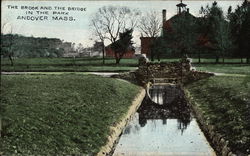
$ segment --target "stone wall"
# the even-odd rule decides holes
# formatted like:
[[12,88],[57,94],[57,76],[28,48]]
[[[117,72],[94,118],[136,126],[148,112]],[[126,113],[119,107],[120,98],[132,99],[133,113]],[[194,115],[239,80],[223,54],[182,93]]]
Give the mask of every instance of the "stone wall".
[[231,150],[228,145],[228,141],[224,138],[222,134],[218,133],[215,129],[213,125],[210,124],[205,120],[203,111],[195,101],[190,99],[194,98],[190,95],[190,92],[186,89],[184,89],[186,97],[189,102],[195,116],[196,116],[197,120],[199,123],[200,127],[206,136],[210,141],[219,155],[224,156],[237,156]]
[[141,82],[145,84],[148,82],[158,80],[164,81],[167,83],[186,83],[204,78],[214,75],[215,74],[205,72],[201,72],[193,70],[191,70],[192,68],[191,64],[190,59],[186,58],[183,58],[182,60],[178,62],[162,63],[156,63],[148,62],[143,60],[139,60],[139,67],[136,73],[138,78]]

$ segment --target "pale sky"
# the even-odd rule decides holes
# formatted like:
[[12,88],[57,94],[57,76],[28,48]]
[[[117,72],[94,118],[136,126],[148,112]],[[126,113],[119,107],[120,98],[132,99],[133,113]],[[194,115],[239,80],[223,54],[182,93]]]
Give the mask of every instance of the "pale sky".
[[[160,18],[162,18],[162,9],[167,9],[167,19],[168,19],[177,13],[176,5],[180,1],[159,1],[155,0],[153,1],[1,1],[2,5],[1,12],[2,19],[1,17],[1,27],[4,34],[10,32],[10,27],[12,27],[12,33],[21,34],[25,36],[43,37],[54,38],[59,38],[65,41],[73,42],[77,44],[82,43],[84,47],[91,46],[96,38],[90,30],[89,22],[90,20],[90,16],[94,14],[101,7],[110,5],[115,6],[126,6],[130,8],[135,8],[139,9],[142,13],[153,10],[159,13]],[[48,20],[32,21],[28,20],[16,19],[20,16],[27,16],[26,11],[29,11],[26,9],[21,9],[22,6],[44,7],[52,7],[53,10],[48,10],[49,16]],[[69,11],[69,15],[74,17],[75,21],[59,21],[51,20],[51,15],[54,10],[54,7],[65,7],[67,13],[68,7],[74,7],[75,9],[86,8],[86,11]],[[199,11],[201,6],[211,5],[213,1],[187,1],[183,0],[183,3],[187,4],[191,14],[195,16],[199,16]],[[235,1],[218,1],[218,4],[223,10],[225,14],[230,5],[235,9],[237,5],[241,5],[243,1],[241,0]],[[140,32],[135,29],[134,34],[134,42],[138,45],[140,45]],[[31,16],[44,16],[37,14],[36,9]],[[7,25],[3,28],[3,24]]]

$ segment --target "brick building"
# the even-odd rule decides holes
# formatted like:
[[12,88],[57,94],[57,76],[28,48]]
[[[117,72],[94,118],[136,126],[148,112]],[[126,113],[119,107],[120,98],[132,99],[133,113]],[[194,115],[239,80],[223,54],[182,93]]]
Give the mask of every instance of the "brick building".
[[[164,37],[168,35],[174,31],[173,24],[175,22],[180,18],[188,18],[192,20],[192,22],[196,24],[198,20],[203,20],[200,18],[196,17],[189,13],[189,8],[186,8],[187,5],[183,3],[182,4],[182,0],[181,1],[180,3],[176,5],[177,7],[177,14],[167,20],[166,17],[167,10],[162,10],[162,29],[161,36],[159,37]],[[141,37],[141,54],[146,54],[147,57],[150,57],[152,52],[152,49],[154,42],[157,39],[154,37]],[[197,39],[197,46],[202,46],[207,48],[211,48],[212,46],[207,36],[207,34],[200,34],[198,38]],[[173,50],[179,48],[175,45],[171,46],[171,47]]]
[[[112,48],[111,49],[111,44],[105,47],[105,51],[106,57],[110,57],[113,58],[115,57],[115,54]],[[123,58],[134,58],[135,56],[135,49],[132,47],[128,49],[131,49],[129,50],[125,53],[124,52]]]

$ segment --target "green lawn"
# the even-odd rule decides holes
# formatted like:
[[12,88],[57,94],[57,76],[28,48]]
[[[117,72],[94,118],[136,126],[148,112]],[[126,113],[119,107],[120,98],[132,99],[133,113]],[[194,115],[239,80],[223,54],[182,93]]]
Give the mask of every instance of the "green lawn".
[[98,152],[100,147],[105,144],[110,126],[115,124],[126,112],[131,104],[132,100],[139,91],[138,86],[122,81],[110,78],[105,78],[91,75],[75,74],[64,74],[60,75],[2,75],[1,80],[1,116],[3,119],[3,136],[0,140],[0,155],[10,155],[14,154],[25,155],[41,155],[92,154]]
[[[28,65],[32,66],[37,65],[79,65],[103,65],[103,61],[101,57],[83,57],[81,58],[16,58],[14,61],[14,65],[18,66],[23,65]],[[138,65],[138,61],[136,58],[132,58],[128,59],[127,58],[124,58],[120,60],[120,65],[125,65],[136,66]],[[113,58],[105,58],[105,65],[114,65],[115,63],[115,59]],[[4,65],[10,65],[10,60],[7,58],[1,58],[1,64]],[[169,62],[178,61],[181,59],[177,58],[172,58],[170,59],[161,59],[161,62]],[[158,62],[157,58],[156,60],[155,58],[154,62]]]
[[105,61],[105,65],[102,64],[102,58],[90,58],[86,57],[87,58],[34,58],[18,58],[14,60],[14,66],[10,66],[10,61],[6,58],[2,58],[1,61],[2,66],[1,67],[3,71],[16,72],[27,72],[31,71],[33,72],[37,71],[46,72],[51,72],[55,71],[60,72],[66,71],[67,72],[74,72],[85,71],[83,72],[92,71],[104,71],[108,72],[125,71],[135,70],[137,68],[138,64],[138,60],[136,59],[122,59],[119,65],[115,65],[115,59],[110,58],[106,58]]
[[[87,65],[102,65],[103,63],[103,62],[102,58],[98,57],[84,57],[80,58],[17,58],[14,60],[14,64],[17,65],[58,65],[56,64],[63,65],[75,65],[73,64],[80,65],[78,64]],[[132,65],[136,66],[138,64],[138,60],[134,58],[135,59],[122,59],[120,62],[121,65],[125,64],[126,65]],[[111,65],[115,64],[115,59],[113,58],[105,58],[105,64],[107,65]],[[10,65],[10,62],[8,58],[1,58],[1,64],[4,65]]]
[[[239,58],[225,58],[224,61],[224,63],[241,63],[241,59]],[[200,59],[201,63],[215,63],[216,61],[216,59],[214,58],[202,58]],[[197,63],[198,63],[199,59],[197,58],[192,58],[192,62]],[[219,63],[223,63],[223,59],[221,57],[219,60]],[[242,59],[243,63],[246,63],[246,59],[244,58]]]
[[[1,58],[1,67],[3,71],[21,71],[19,72],[26,71],[58,71],[56,72],[65,71],[71,72],[78,71],[76,72],[83,71],[105,71],[109,72],[122,71],[126,71],[135,70],[138,65],[138,60],[134,58],[132,59],[122,59],[119,65],[115,64],[115,58],[105,58],[105,65],[102,64],[102,58],[98,57],[92,57],[94,58],[86,57],[81,58],[24,58],[18,58],[14,60],[14,66],[10,66],[10,62],[8,58]],[[250,64],[213,64],[215,59],[207,59],[201,58],[202,62],[209,62],[212,64],[194,64],[195,68],[196,66],[198,70],[214,72],[227,73],[250,74]],[[240,59],[232,58],[230,59],[225,59],[225,63],[240,63]],[[179,58],[172,58],[170,59],[161,59],[160,63],[161,62],[170,62],[179,61]],[[192,59],[192,63],[197,63],[198,59]],[[156,58],[153,62],[158,62]]]
[[[64,64],[68,65],[75,64],[90,64],[94,65],[94,64],[98,65],[102,65],[103,61],[101,57],[83,57],[79,58],[78,57],[74,58],[18,58],[14,59],[14,64],[19,65],[49,65]],[[134,65],[134,66],[138,65],[138,60],[135,58],[128,59],[124,58],[122,58],[120,64],[123,65],[121,64],[128,65]],[[225,61],[225,63],[241,63],[241,59],[237,58],[226,58]],[[181,59],[179,58],[164,58],[159,60],[162,62],[169,62],[178,61]],[[215,63],[215,59],[211,58],[201,58],[201,63]],[[105,58],[105,63],[106,65],[110,65],[115,64],[115,59],[113,58]],[[1,58],[1,64],[4,65],[10,65],[10,62],[8,58]],[[198,63],[198,58],[192,58],[192,62],[194,63]],[[154,58],[154,62],[158,62],[158,60]],[[245,63],[247,59],[243,59],[243,63]],[[219,62],[222,63],[222,59],[220,59]]]
[[249,65],[243,64],[194,64],[196,65],[192,65],[196,68],[196,70],[212,72],[219,73],[236,74],[243,74],[250,75],[250,65],[248,64]]
[[196,104],[201,109],[204,116],[206,120],[209,124],[215,125],[216,131],[223,135],[229,142],[230,147],[235,150],[250,154],[250,110],[250,76],[215,76],[210,78],[198,81],[186,86],[186,89],[189,91],[192,98],[191,101],[192,104]]
[[66,72],[78,72],[82,71],[86,72],[91,71],[104,71],[108,72],[119,71],[128,71],[137,69],[137,67],[122,66],[116,65],[118,66],[101,66],[103,65],[97,66],[50,66],[52,65],[46,66],[33,65],[31,66],[2,66],[2,70],[4,71],[13,72],[22,72],[22,71],[26,72],[33,71],[33,72],[37,71],[46,72],[46,71],[50,72],[54,71],[61,72],[65,71]]
[[[226,58],[225,60],[224,58],[224,63],[239,63],[240,65],[241,61],[241,59],[237,58]],[[200,59],[201,63],[211,63],[211,64],[215,63],[216,59],[214,58],[202,58]],[[181,59],[177,58],[172,58],[170,59],[161,59],[161,62],[169,62],[178,61]],[[197,58],[191,58],[193,64],[194,63],[198,63],[199,61],[199,59]],[[223,61],[221,57],[219,60],[219,63],[223,63]],[[245,59],[242,60],[244,64],[245,62],[246,64],[246,59]],[[157,59],[153,60],[156,61],[157,61]]]
[[[14,63],[19,65],[22,64],[36,65],[51,64],[102,64],[103,62],[101,57],[83,57],[79,58],[77,57],[75,58],[18,58],[14,59]],[[128,58],[123,58],[120,63],[123,64],[127,64],[136,65],[138,64],[138,60],[136,58],[126,59]],[[241,63],[241,59],[237,58],[227,58],[226,60],[225,58],[225,63]],[[178,61],[181,59],[179,58],[164,58],[159,60],[162,62],[169,62]],[[201,58],[201,63],[215,63],[215,59],[211,58]],[[115,59],[113,58],[105,58],[105,63],[108,64],[115,64]],[[10,64],[10,62],[8,58],[1,58],[1,64]],[[192,62],[195,63],[197,63],[198,62],[198,58],[192,58]],[[154,62],[158,62],[158,60],[154,58]],[[222,63],[222,59],[220,59],[219,62]],[[246,60],[247,59],[243,59],[244,64]]]

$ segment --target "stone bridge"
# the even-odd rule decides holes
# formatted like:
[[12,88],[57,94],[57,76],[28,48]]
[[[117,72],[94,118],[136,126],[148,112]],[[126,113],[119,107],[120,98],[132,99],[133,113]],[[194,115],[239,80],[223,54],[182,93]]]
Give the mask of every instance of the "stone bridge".
[[137,71],[136,70],[137,79],[143,83],[143,84],[147,84],[149,82],[156,84],[162,84],[166,83],[177,84],[183,84],[197,80],[208,77],[213,75],[212,73],[202,72],[194,70],[192,68],[190,59],[186,58],[182,58],[179,62],[160,63],[156,63],[148,62],[144,59],[140,59],[139,62],[139,67]]

